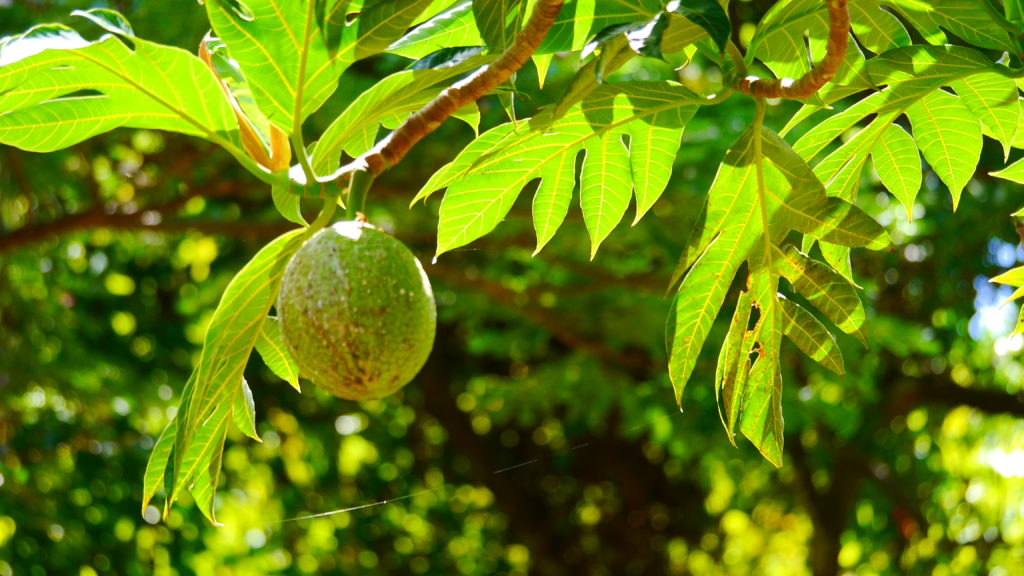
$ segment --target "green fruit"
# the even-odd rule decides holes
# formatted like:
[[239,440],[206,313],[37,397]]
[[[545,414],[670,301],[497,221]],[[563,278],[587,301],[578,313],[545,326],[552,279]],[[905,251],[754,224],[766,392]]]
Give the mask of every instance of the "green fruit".
[[319,231],[298,250],[285,270],[277,306],[283,340],[303,376],[334,396],[356,400],[378,399],[392,394],[409,382],[423,366],[432,348],[436,326],[436,307],[429,281],[420,263],[406,246],[393,237],[362,222],[345,221]]

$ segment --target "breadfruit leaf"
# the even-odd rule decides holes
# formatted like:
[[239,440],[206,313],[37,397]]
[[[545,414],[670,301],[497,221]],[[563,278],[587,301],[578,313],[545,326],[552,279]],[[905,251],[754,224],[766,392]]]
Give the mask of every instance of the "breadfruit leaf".
[[1021,108],[1017,85],[1013,79],[994,73],[980,73],[951,82],[950,85],[963,102],[980,121],[987,134],[1002,144],[1004,151],[1004,161],[1008,159],[1009,151],[1014,145],[1021,119]]
[[[977,50],[956,46],[923,46],[915,45],[890,50],[868,61],[865,69],[871,83],[881,89],[857,101],[844,111],[828,118],[808,130],[793,146],[795,151],[814,166],[814,173],[825,185],[829,195],[851,201],[855,200],[860,179],[869,155],[880,150],[879,143],[886,134],[893,135],[889,127],[904,113],[915,115],[920,129],[915,131],[915,146],[932,148],[925,156],[942,177],[956,202],[969,172],[973,172],[977,159],[973,152],[980,143],[973,126],[963,114],[960,100],[941,89],[959,80],[992,72],[997,69],[989,58]],[[836,244],[822,244],[822,253],[828,263],[852,281],[847,248]],[[955,125],[938,127],[929,118],[937,105],[940,115],[955,114]],[[960,146],[956,134],[964,137],[965,154],[963,158],[942,158],[942,150]],[[829,146],[871,115],[875,115],[867,124],[837,147]],[[911,178],[902,170],[910,170],[905,159],[900,174],[905,180]],[[813,240],[805,238],[804,249],[809,250]],[[925,134],[935,136],[936,140],[925,143]],[[828,155],[818,161],[814,159],[826,150]],[[811,114],[802,114],[805,121]]]
[[[534,204],[539,250],[561,224],[576,181],[580,182],[582,212],[591,239],[592,255],[621,219],[633,195],[637,200],[637,219],[644,214],[663,191],[667,183],[684,128],[696,110],[699,99],[685,88],[669,83],[641,82],[599,87],[560,118],[552,121],[548,111],[531,120],[503,124],[489,131],[467,146],[453,161],[440,169],[422,188],[414,201],[425,198],[438,189],[447,188],[440,210],[437,254],[465,245],[491,231],[505,217],[524,186],[537,179],[542,180]],[[581,152],[584,157],[580,175],[575,174],[575,160]]]
[[803,353],[834,373],[841,376],[845,374],[844,362],[834,335],[816,318],[808,311],[797,303],[787,299],[780,299],[782,312],[783,332]]
[[186,454],[184,459],[195,472],[195,476],[190,480],[184,480],[197,506],[212,524],[217,526],[221,525],[216,519],[214,503],[214,495],[219,483],[223,453],[228,427],[228,417],[222,416],[222,412],[236,413],[229,407],[219,409],[196,437],[198,441]]
[[[203,493],[205,481],[216,482],[216,474],[211,473],[211,467],[218,462],[223,443],[224,429],[236,408],[248,412],[250,407],[246,401],[239,405],[236,396],[245,393],[239,387],[248,358],[259,337],[263,323],[277,295],[284,270],[288,262],[307,237],[306,230],[300,229],[285,234],[268,244],[237,274],[225,291],[208,328],[200,362],[193,375],[194,384],[183,397],[178,411],[173,459],[173,469],[167,498],[172,503],[185,488]],[[243,415],[236,415],[236,421],[244,424],[243,431],[254,433]]]
[[268,368],[281,379],[287,382],[298,391],[300,391],[299,374],[297,365],[285,346],[281,335],[278,317],[268,317],[263,324],[255,346]]
[[473,3],[463,2],[443,11],[397,40],[387,48],[387,52],[414,59],[422,58],[441,49],[457,46],[480,46],[484,44],[473,17]]
[[[926,3],[915,0],[891,0],[885,3],[892,10],[904,18],[928,43],[937,45],[948,44],[948,39],[943,31],[948,31],[958,38],[979,47],[1014,53],[1017,49],[1012,40],[1008,31],[999,25],[984,8],[977,4],[958,0],[930,0]],[[850,2],[851,6],[860,2]]]
[[953,200],[953,210],[957,208],[962,190],[973,175],[980,158],[983,139],[979,120],[958,97],[942,90],[937,90],[927,94],[907,109],[906,114],[911,124],[914,137],[925,159],[949,190]]
[[922,183],[922,168],[921,159],[915,140],[898,124],[890,124],[881,133],[871,152],[874,168],[882,184],[905,208],[908,219],[912,219],[912,211],[917,195]]
[[88,41],[71,28],[61,25],[40,25],[22,34],[0,40],[0,143],[38,152],[58,150],[119,127],[150,128],[198,136],[222,145],[240,146],[237,121],[214,76],[199,58],[181,49],[161,45],[136,38],[124,17],[107,9],[73,13],[98,25],[109,33],[94,41]]
[[257,441],[261,441],[255,426],[255,406],[252,392],[245,378],[243,377],[240,385],[232,398],[232,414],[235,424],[244,434]]
[[499,53],[509,46],[522,25],[526,3],[522,0],[474,0],[472,4],[473,16],[482,38],[491,51]]
[[[341,152],[356,157],[370,149],[376,142],[379,127],[395,128],[411,114],[420,109],[456,78],[490,62],[493,56],[475,55],[449,66],[437,68],[407,70],[390,75],[359,95],[326,129],[313,149],[311,162],[315,173],[328,174],[339,166]],[[475,104],[471,104],[462,111],[455,114],[476,129],[479,122],[479,113]]]
[[[782,446],[781,379],[779,352],[782,336],[789,335],[804,352],[831,369],[842,369],[829,334],[799,313],[778,294],[779,279],[784,276],[796,290],[845,332],[861,335],[864,311],[852,287],[826,264],[814,261],[790,247],[779,248],[792,230],[816,239],[879,250],[888,245],[887,232],[855,206],[837,198],[826,198],[824,188],[806,163],[772,130],[749,128],[726,155],[671,282],[679,285],[669,316],[670,359],[669,370],[678,402],[727,293],[743,263],[747,266],[747,291],[742,293],[720,356],[716,382],[724,424],[731,438],[736,424],[770,462],[780,466]],[[816,343],[807,341],[811,337],[822,339]],[[747,325],[756,317],[753,328]]]
[[382,0],[366,3],[358,18],[348,20],[344,11],[327,10],[312,0],[209,0],[204,3],[214,34],[225,43],[246,74],[256,103],[270,121],[290,135],[298,124],[321,106],[337,87],[339,76],[355,61],[381,51],[404,34],[424,9],[431,5],[431,0]]
[[1020,184],[1024,184],[1024,159],[1020,159],[1012,163],[1008,166],[998,171],[990,173],[990,175]]

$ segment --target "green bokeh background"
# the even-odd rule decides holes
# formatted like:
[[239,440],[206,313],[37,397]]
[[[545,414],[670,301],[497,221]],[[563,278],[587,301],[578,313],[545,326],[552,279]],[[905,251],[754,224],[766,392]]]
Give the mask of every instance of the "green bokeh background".
[[[991,142],[955,216],[946,190],[928,173],[912,219],[865,173],[860,204],[888,227],[897,244],[889,253],[854,252],[853,264],[869,314],[870,348],[841,335],[848,375],[839,379],[785,347],[786,462],[776,471],[742,438],[735,449],[723,434],[711,384],[724,325],[716,326],[678,411],[664,367],[664,287],[721,157],[752,115],[751,102],[738,98],[699,114],[688,128],[669,189],[642,224],[620,226],[591,263],[585,229],[577,211],[544,252],[535,258],[528,193],[495,233],[430,265],[438,201],[406,208],[421,183],[473,136],[467,127],[450,121],[375,185],[368,204],[369,219],[405,241],[423,260],[438,299],[439,329],[434,352],[424,371],[403,392],[387,400],[360,404],[329,397],[307,384],[299,395],[253,358],[246,374],[254,393],[261,444],[231,433],[218,498],[220,527],[212,527],[186,498],[161,522],[156,508],[140,511],[142,473],[155,439],[174,413],[179,393],[199,354],[204,329],[228,280],[265,242],[290,227],[272,208],[269,191],[205,142],[151,132],[122,130],[46,156],[0,147],[0,575],[119,574],[770,574],[1024,574],[1024,372],[1021,337],[1008,338],[1017,310],[987,279],[1024,259],[1009,214],[1022,204],[1019,190],[986,174],[1003,159]],[[0,1],[0,35],[16,33],[38,22],[67,21],[70,9],[101,5],[126,12],[140,36],[193,49],[206,30],[203,8],[192,1],[50,2]],[[351,70],[327,107],[307,124],[312,137],[360,90],[405,63],[378,57]],[[517,103],[525,116],[557,95],[573,72],[572,58],[556,59],[543,93],[531,68],[519,73]],[[646,60],[620,73],[620,77],[675,78],[670,66]],[[503,120],[497,100],[480,102],[486,127]],[[714,72],[689,69],[687,83],[714,82]],[[792,107],[774,107],[768,123],[780,128]],[[754,19],[762,4],[744,4],[740,13]],[[298,517],[350,509],[310,520]]]

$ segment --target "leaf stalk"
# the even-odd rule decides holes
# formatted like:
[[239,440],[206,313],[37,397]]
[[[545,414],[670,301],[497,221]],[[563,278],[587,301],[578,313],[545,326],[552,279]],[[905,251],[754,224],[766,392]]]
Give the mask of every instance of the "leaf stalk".
[[357,219],[364,211],[366,197],[371,186],[375,178],[371,171],[364,170],[353,172],[350,180],[348,194],[346,212],[346,219],[351,220]]

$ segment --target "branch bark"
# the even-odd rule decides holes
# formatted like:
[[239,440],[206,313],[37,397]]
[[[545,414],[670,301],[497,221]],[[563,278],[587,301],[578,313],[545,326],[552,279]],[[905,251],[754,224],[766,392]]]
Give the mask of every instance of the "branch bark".
[[164,233],[178,233],[194,230],[210,234],[219,234],[235,236],[270,237],[279,235],[293,228],[291,224],[237,222],[202,220],[173,219],[168,217],[197,195],[208,198],[242,196],[240,186],[232,184],[224,184],[207,188],[194,188],[187,193],[159,205],[142,207],[130,213],[116,211],[117,206],[105,205],[94,205],[85,211],[64,216],[48,222],[24,226],[0,236],[0,254],[22,248],[28,245],[83,230],[98,228],[108,228],[126,230],[145,230]]
[[829,34],[825,57],[799,79],[763,79],[756,76],[747,76],[737,80],[736,87],[740,92],[756,98],[775,98],[804,99],[814,94],[833,78],[844,58],[848,42],[850,23],[847,0],[826,0],[829,17]]
[[624,353],[611,348],[601,338],[590,338],[573,329],[578,323],[556,315],[538,306],[527,303],[521,304],[517,302],[517,293],[484,278],[470,278],[459,272],[447,268],[442,265],[435,264],[428,269],[431,276],[453,284],[474,289],[486,295],[499,304],[512,308],[533,324],[543,329],[568,348],[584,351],[610,364],[618,366],[633,375],[651,370],[655,365],[652,358],[642,353]]
[[325,180],[333,180],[350,176],[353,172],[369,170],[375,177],[401,161],[409,150],[423,138],[431,133],[445,120],[462,107],[481,98],[497,86],[505,82],[528,61],[546,35],[562,7],[564,0],[541,0],[535,7],[530,17],[509,48],[495,61],[478,72],[448,88],[423,108],[408,118],[405,122],[369,151],[341,168]]

